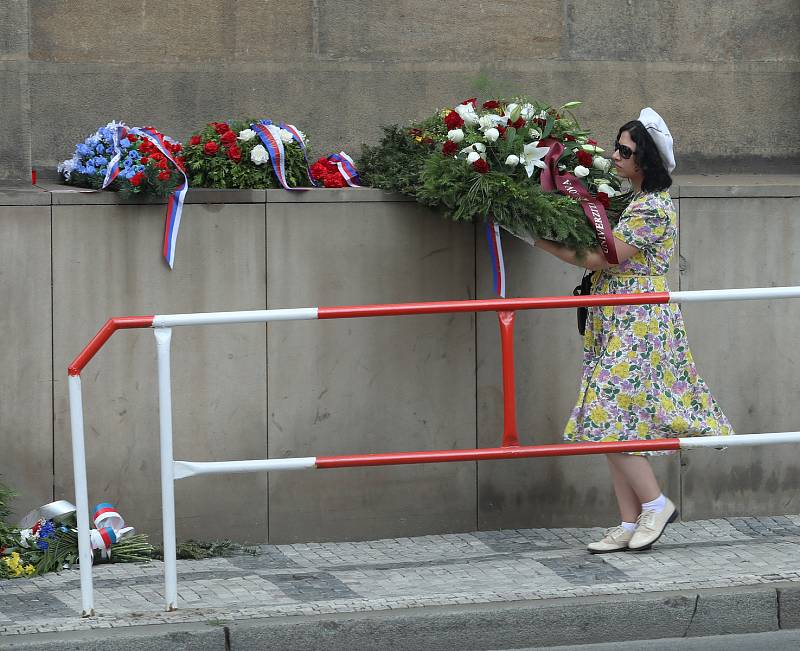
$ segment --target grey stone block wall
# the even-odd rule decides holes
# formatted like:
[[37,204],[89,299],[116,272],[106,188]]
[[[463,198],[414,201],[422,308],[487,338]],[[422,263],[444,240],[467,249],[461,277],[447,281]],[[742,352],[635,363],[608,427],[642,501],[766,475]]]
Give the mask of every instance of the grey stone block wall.
[[793,118],[800,100],[800,6],[793,0],[715,3],[667,1],[658,3],[572,0],[567,2],[433,3],[405,0],[388,4],[359,1],[345,5],[325,0],[273,4],[258,0],[163,3],[132,0],[123,6],[77,4],[60,0],[12,0],[0,8],[0,114],[4,127],[0,140],[0,178],[28,179],[30,167],[51,172],[58,161],[70,156],[75,144],[113,117],[134,124],[152,124],[181,141],[209,120],[256,116],[292,121],[308,134],[318,155],[343,148],[356,155],[362,142],[376,142],[382,125],[407,122],[491,88],[506,94],[521,92],[555,104],[578,98],[586,102],[577,114],[607,147],[619,126],[650,104],[664,115],[673,132],[681,171],[785,171],[799,168],[800,133]]
[[[0,402],[0,438],[14,455],[0,457],[0,476],[21,491],[17,512],[73,495],[66,367],[110,316],[492,297],[484,235],[469,225],[451,223],[403,198],[369,189],[318,190],[305,193],[189,191],[173,272],[160,259],[164,205],[124,202],[112,193],[80,193],[60,185],[34,189],[0,190],[0,287],[8,301],[2,318],[6,340]],[[498,446],[503,432],[499,336],[496,315],[486,313],[308,322],[174,328],[172,353],[175,457],[188,460],[232,460]],[[178,536],[280,542],[369,538],[496,528],[594,526],[613,523],[616,508],[604,460],[595,456],[506,461],[218,476],[181,480],[176,486]],[[673,290],[800,284],[795,252],[800,241],[800,183],[797,177],[692,177],[672,188],[680,209],[681,237],[670,280]],[[91,502],[112,501],[133,525],[157,538],[161,528],[155,347],[151,330],[118,332],[82,373]],[[794,326],[800,303],[788,301],[688,304],[683,310],[697,366],[739,433],[797,430]],[[654,462],[666,492],[679,502],[684,519],[789,513],[798,511],[797,446],[688,452]],[[519,312],[516,317],[515,356],[519,433],[522,444],[558,443],[578,386],[581,350],[573,309]],[[505,237],[509,296],[565,295],[576,284],[581,272]]]

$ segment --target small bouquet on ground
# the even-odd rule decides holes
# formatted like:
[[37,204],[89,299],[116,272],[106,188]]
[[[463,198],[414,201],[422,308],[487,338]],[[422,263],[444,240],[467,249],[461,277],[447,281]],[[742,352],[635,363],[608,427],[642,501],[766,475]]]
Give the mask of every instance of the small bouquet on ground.
[[[447,108],[404,130],[395,127],[387,129],[382,143],[377,148],[365,148],[359,165],[367,181],[380,187],[412,194],[420,203],[443,209],[446,216],[457,221],[491,221],[522,237],[546,238],[563,243],[581,252],[598,245],[598,238],[584,205],[603,206],[612,225],[630,200],[622,191],[612,166],[588,131],[581,128],[572,112],[581,102],[571,102],[557,108],[524,98],[485,101],[479,108],[477,98],[470,98],[452,108]],[[564,192],[561,182],[570,179],[566,187],[579,186],[580,192]]]
[[107,188],[118,191],[125,196],[140,195],[151,195],[164,198],[170,195],[183,180],[183,175],[179,168],[183,167],[182,145],[154,130],[164,143],[174,162],[170,160],[148,139],[130,132],[123,124],[112,121],[77,145],[73,156],[58,165],[58,171],[66,184],[98,190],[103,188],[109,167],[116,154],[114,139],[117,134],[120,156],[118,164],[119,173]]
[[[46,505],[26,516],[27,524],[33,522],[32,526],[25,528],[12,527],[5,523],[5,518],[9,513],[2,498],[13,494],[0,484],[0,578],[16,578],[60,570],[78,563],[79,559],[77,527],[74,506],[62,501]],[[113,562],[145,562],[153,558],[154,550],[145,534],[135,534],[132,527],[125,527],[125,522],[110,504],[104,503],[96,507],[94,515],[95,528],[90,531],[90,543],[94,551],[93,560]],[[43,512],[52,512],[53,505],[69,505],[68,509],[60,508],[58,514],[53,517],[36,517]]]
[[[306,155],[308,140],[304,133],[289,125],[274,125],[268,120],[237,120],[226,122],[212,122],[190,137],[185,154],[190,186],[197,187],[228,189],[284,188],[283,182],[292,187],[310,186]],[[266,138],[269,146],[265,146],[263,138]]]

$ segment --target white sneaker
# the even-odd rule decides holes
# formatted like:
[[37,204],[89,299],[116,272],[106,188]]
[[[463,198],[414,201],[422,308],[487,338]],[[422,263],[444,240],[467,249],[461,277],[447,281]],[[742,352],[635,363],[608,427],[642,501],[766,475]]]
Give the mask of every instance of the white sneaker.
[[628,545],[629,549],[636,551],[641,551],[650,548],[662,535],[667,525],[675,520],[678,516],[678,512],[673,502],[667,498],[665,507],[662,511],[658,512],[651,510],[646,510],[642,512],[637,520],[637,527],[633,536]]
[[634,535],[634,531],[628,531],[620,525],[605,531],[604,537],[599,541],[590,543],[587,547],[588,551],[593,554],[617,552],[627,550],[629,542]]

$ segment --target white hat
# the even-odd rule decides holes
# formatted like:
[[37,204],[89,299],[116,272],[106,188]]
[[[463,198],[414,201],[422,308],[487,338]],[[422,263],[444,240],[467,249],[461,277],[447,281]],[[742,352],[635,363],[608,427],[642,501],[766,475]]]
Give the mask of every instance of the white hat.
[[638,119],[645,127],[655,143],[665,167],[669,174],[675,169],[675,162],[673,150],[673,139],[669,130],[664,120],[656,111],[649,107],[645,107],[640,113]]

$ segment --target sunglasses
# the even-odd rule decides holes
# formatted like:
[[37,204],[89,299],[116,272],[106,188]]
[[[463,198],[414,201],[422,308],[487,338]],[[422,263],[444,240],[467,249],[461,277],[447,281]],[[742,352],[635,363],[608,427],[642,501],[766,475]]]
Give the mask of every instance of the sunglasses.
[[623,159],[630,159],[635,152],[629,147],[625,145],[620,144],[619,141],[615,141],[614,146],[614,151],[619,151],[620,155]]

